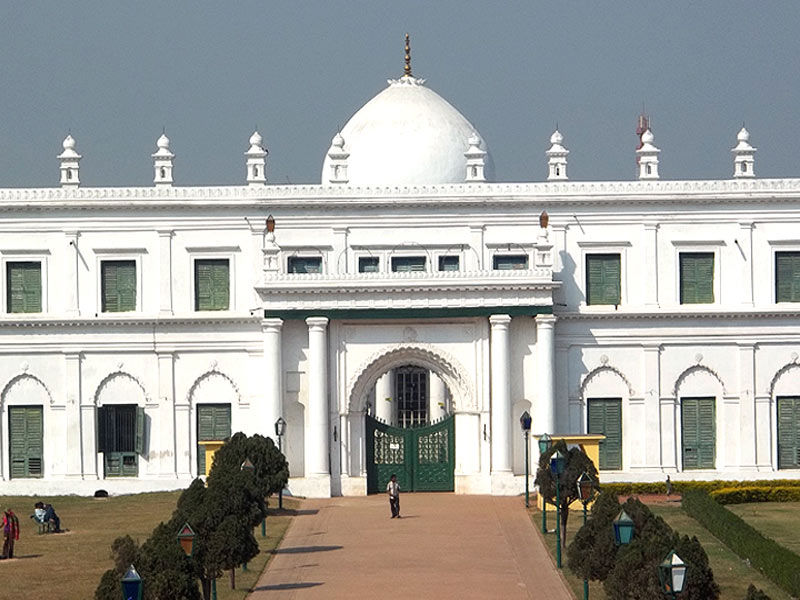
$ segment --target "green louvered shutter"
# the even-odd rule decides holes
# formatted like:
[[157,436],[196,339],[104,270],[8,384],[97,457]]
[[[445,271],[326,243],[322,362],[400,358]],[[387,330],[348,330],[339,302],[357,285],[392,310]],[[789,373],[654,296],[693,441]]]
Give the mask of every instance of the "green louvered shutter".
[[9,407],[9,415],[10,473],[12,478],[37,478],[43,476],[43,420],[41,407]]
[[230,297],[229,259],[203,259],[195,261],[195,310],[228,310]]
[[586,287],[587,305],[619,305],[621,301],[621,259],[619,254],[592,254],[586,256],[586,272],[587,278]]
[[715,398],[683,398],[681,402],[682,426],[683,469],[709,469],[715,467],[715,451],[716,447],[715,430]]
[[679,258],[680,266],[680,304],[701,304],[714,302],[713,286],[714,274],[714,253],[681,253]]
[[775,256],[776,298],[776,302],[800,302],[800,252],[777,252]]
[[607,438],[599,443],[599,463],[598,468],[602,470],[618,470],[622,468],[622,439],[621,398],[598,398],[588,400],[588,432],[592,434],[604,434]]
[[136,261],[103,261],[101,264],[102,312],[128,312],[136,310]]
[[205,458],[205,445],[201,442],[208,441],[220,441],[228,439],[231,435],[231,408],[229,404],[199,404],[197,410],[197,432],[198,446],[197,450],[198,462],[198,474],[204,474],[206,469]]
[[8,262],[6,276],[7,292],[7,313],[39,313],[42,309],[41,262]]
[[136,407],[136,429],[135,452],[140,455],[144,455],[145,426],[145,413],[143,407]]
[[779,397],[777,401],[778,421],[778,469],[793,469],[800,468],[800,397]]

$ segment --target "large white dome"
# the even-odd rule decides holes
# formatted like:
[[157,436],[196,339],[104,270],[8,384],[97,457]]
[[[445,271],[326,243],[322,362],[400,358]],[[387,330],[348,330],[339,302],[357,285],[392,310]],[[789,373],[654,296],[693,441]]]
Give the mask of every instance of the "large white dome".
[[[344,152],[349,153],[347,160],[348,184],[355,185],[435,184],[464,182],[466,173],[466,159],[464,155],[469,146],[468,139],[478,131],[461,113],[439,95],[423,85],[423,81],[409,76],[389,81],[389,87],[383,90],[357,111],[340,132],[344,142]],[[487,181],[494,178],[494,164],[484,141],[480,146],[487,151],[484,170]],[[322,171],[322,184],[330,182],[329,158],[326,153]]]

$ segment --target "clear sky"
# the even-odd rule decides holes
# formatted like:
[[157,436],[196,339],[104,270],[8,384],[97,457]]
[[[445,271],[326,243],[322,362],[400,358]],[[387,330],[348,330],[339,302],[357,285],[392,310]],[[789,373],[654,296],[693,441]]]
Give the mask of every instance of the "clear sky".
[[268,177],[272,183],[319,182],[322,159],[334,134],[360,106],[385,87],[385,79],[402,75],[404,32],[412,34],[413,72],[463,113],[489,142],[500,181],[541,181],[546,175],[544,152],[556,122],[566,138],[570,179],[598,180],[634,179],[635,120],[644,102],[661,154],[662,179],[730,178],[735,135],[744,121],[757,148],[755,173],[762,177],[800,177],[800,1],[757,2],[736,0],[482,1],[417,0],[389,1],[119,1],[4,1],[0,10],[0,187],[57,186],[60,144],[69,130],[78,142],[82,185],[150,185],[155,142],[164,126],[175,154],[175,185],[243,184],[246,141],[257,124],[269,150]]

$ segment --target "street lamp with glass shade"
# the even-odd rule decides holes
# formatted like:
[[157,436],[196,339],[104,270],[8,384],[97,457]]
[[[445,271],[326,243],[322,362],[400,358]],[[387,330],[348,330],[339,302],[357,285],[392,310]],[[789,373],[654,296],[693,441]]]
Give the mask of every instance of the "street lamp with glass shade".
[[551,473],[555,479],[556,491],[556,564],[557,568],[562,568],[561,551],[560,520],[560,476],[564,472],[566,465],[566,457],[559,449],[551,456],[550,463],[550,467]]
[[196,534],[187,521],[181,528],[176,537],[186,556],[192,556],[194,548],[194,541]]
[[142,600],[142,580],[135,568],[134,565],[130,565],[121,581],[123,600]]
[[[287,423],[281,416],[275,421],[275,431],[278,441],[278,447],[280,452],[282,453],[282,437],[285,435]],[[282,510],[283,508],[283,486],[279,491],[279,509]]]
[[[549,451],[552,445],[552,439],[546,432],[540,436],[538,440],[538,445],[540,456]],[[547,531],[546,500],[542,496],[542,533],[546,535]]]
[[613,527],[616,546],[624,545],[628,545],[631,541],[634,535],[634,522],[623,509],[613,521]]
[[246,471],[252,473],[254,472],[255,468],[254,464],[252,462],[249,458],[246,458],[243,462],[240,467],[240,471]]
[[684,561],[672,550],[658,566],[658,571],[661,588],[664,594],[674,599],[679,594],[684,591],[688,568]]
[[[577,486],[578,496],[583,506],[583,524],[586,525],[587,519],[587,505],[593,498],[595,491],[594,479],[586,472],[583,472],[577,481]],[[583,582],[584,596],[584,600],[588,600],[589,594],[588,583],[588,579],[584,578]]]
[[532,418],[527,410],[523,412],[520,418],[520,423],[523,434],[525,450],[525,507],[529,509],[529,440]]

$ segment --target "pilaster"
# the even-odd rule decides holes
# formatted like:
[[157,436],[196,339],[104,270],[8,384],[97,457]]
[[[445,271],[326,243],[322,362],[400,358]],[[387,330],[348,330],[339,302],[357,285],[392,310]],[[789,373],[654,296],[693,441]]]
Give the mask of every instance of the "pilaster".
[[741,295],[741,303],[746,306],[752,307],[754,304],[754,296],[753,247],[753,232],[754,224],[751,222],[739,222],[739,236],[735,241],[741,260],[740,283],[739,287]]
[[176,436],[175,417],[174,364],[175,358],[172,352],[159,352],[157,356],[158,366],[158,391],[159,405],[157,409],[159,416],[158,427],[160,442],[159,476],[163,478],[173,478],[177,477],[176,460]]
[[376,382],[375,391],[375,417],[380,420],[388,424],[395,425],[397,421],[397,416],[394,386],[394,373],[390,370],[382,375]]
[[554,381],[555,357],[554,329],[556,320],[556,316],[540,314],[535,317],[537,328],[536,356],[538,388],[532,430],[536,433],[558,433],[557,429]]
[[735,443],[739,450],[739,456],[738,467],[743,468],[755,468],[757,463],[757,419],[755,395],[755,387],[756,375],[755,371],[756,359],[756,344],[743,344],[738,345],[739,353],[739,411],[740,423],[738,439]]
[[67,279],[68,283],[63,290],[65,301],[65,312],[69,315],[78,315],[80,311],[79,300],[79,262],[80,256],[79,242],[80,232],[73,230],[64,232],[67,243],[67,251],[65,254]]
[[645,305],[649,307],[656,307],[659,305],[658,266],[658,233],[659,225],[656,223],[644,223],[645,235],[645,262],[644,274],[642,281],[644,288],[643,296],[645,300]]
[[174,230],[158,230],[159,240],[159,312],[163,315],[173,315],[172,281],[172,239],[174,235]]

